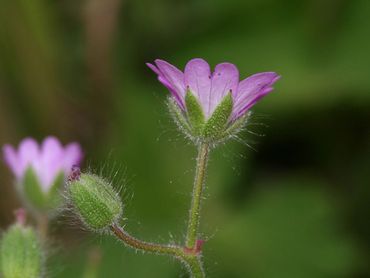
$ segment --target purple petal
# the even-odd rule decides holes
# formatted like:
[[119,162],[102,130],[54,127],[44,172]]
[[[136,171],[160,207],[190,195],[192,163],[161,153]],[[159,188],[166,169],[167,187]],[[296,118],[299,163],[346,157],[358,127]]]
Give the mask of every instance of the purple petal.
[[[185,93],[186,90],[184,84],[184,74],[178,69],[172,65],[165,61],[156,58],[155,62],[157,69],[160,73],[159,75],[159,79],[166,87],[170,89],[170,91],[178,102],[180,106],[184,107],[184,103]],[[149,67],[153,70],[151,66]]]
[[211,95],[210,96],[211,90],[211,72],[209,64],[205,60],[198,58],[189,61],[186,66],[184,72],[185,85],[191,90],[198,99],[201,105],[206,116],[208,117],[208,114]]
[[81,147],[76,143],[68,144],[64,149],[63,147],[57,138],[50,136],[45,138],[40,148],[35,139],[29,138],[23,139],[19,145],[18,153],[11,145],[4,145],[3,148],[4,160],[13,172],[18,180],[22,180],[24,173],[28,167],[32,167],[39,180],[43,190],[47,192],[53,184],[58,175],[63,174],[66,176],[70,171],[73,165],[78,165],[82,158],[82,154]]
[[185,109],[184,104],[184,100],[182,96],[177,92],[175,87],[167,80],[158,68],[154,65],[150,63],[146,63],[147,66],[155,72],[158,76],[158,80],[170,91],[172,95],[175,99],[177,103],[183,110]]
[[18,161],[20,169],[21,175],[23,175],[27,168],[30,166],[34,167],[35,165],[37,168],[37,164],[40,156],[40,151],[37,143],[34,139],[30,138],[24,138],[26,139],[22,140],[19,146],[18,155]]
[[182,72],[174,66],[163,60],[157,59],[154,61],[163,77],[167,79],[179,93],[183,93],[184,89],[185,89],[184,84],[184,76]]
[[56,177],[60,172],[64,170],[63,167],[63,148],[61,144],[57,138],[51,136],[44,139],[41,148],[41,152],[40,163],[36,169],[37,172],[42,185],[46,191],[48,190],[53,183]]
[[281,77],[274,72],[265,72],[261,73],[255,74],[245,79],[239,83],[237,94],[234,97],[233,120],[234,120],[241,116],[260,99],[274,89],[271,86]]
[[208,112],[210,116],[214,110],[227,94],[232,91],[233,96],[237,91],[239,80],[239,72],[236,66],[230,63],[221,63],[216,66],[213,74],[212,75],[212,86],[210,96]]
[[150,63],[146,63],[147,66],[154,71],[157,75],[161,75],[161,74],[158,68],[154,65]]
[[3,146],[3,151],[4,159],[9,168],[10,168],[18,180],[19,179],[23,176],[21,175],[23,175],[21,166],[19,162],[17,154],[15,150],[12,146],[8,144]]
[[179,105],[183,108],[183,102],[181,98],[174,87],[173,86],[164,76],[156,66],[150,63],[146,63],[147,66],[151,69],[158,75],[158,79],[172,94],[175,98]]
[[80,145],[77,143],[71,143],[67,145],[64,150],[64,161],[63,165],[64,171],[66,174],[67,175],[69,174],[72,168],[72,166],[77,165],[77,167],[80,163],[82,159],[83,155]]
[[186,110],[185,109],[184,97],[179,95],[175,89],[173,87],[164,77],[160,76],[158,76],[158,80],[169,90],[172,95],[172,96],[176,101],[179,106],[182,110]]

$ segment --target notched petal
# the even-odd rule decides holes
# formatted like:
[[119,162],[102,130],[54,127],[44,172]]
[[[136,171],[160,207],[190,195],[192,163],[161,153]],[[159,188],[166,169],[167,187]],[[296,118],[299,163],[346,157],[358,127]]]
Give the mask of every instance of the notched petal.
[[189,61],[186,66],[184,73],[185,85],[189,87],[193,94],[198,98],[199,102],[202,107],[206,117],[208,116],[209,112],[209,108],[211,85],[211,72],[209,64],[205,60],[198,58]]
[[211,79],[212,87],[210,95],[209,108],[209,114],[213,114],[212,113],[228,93],[231,92],[233,95],[237,91],[239,79],[239,72],[237,68],[234,64],[228,63],[222,63],[217,65]]

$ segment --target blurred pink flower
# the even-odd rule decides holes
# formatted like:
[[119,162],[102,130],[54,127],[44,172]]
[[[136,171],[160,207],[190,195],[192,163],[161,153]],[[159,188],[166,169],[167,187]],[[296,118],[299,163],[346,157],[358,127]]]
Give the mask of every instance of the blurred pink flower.
[[26,171],[29,167],[33,170],[37,177],[43,190],[47,192],[53,184],[58,175],[63,174],[67,177],[71,170],[72,166],[80,163],[83,155],[80,145],[77,143],[71,143],[63,147],[57,138],[49,136],[42,143],[40,147],[33,138],[26,138],[21,141],[17,150],[10,145],[4,145],[3,148],[4,159],[6,163],[12,171],[18,181],[22,181],[23,178]]
[[179,106],[182,110],[186,111],[185,100],[185,96],[188,89],[196,96],[203,110],[206,119],[210,118],[215,109],[229,92],[232,94],[233,102],[233,109],[229,121],[234,121],[245,114],[254,104],[264,96],[273,90],[272,85],[281,77],[274,72],[265,72],[255,74],[239,82],[239,72],[236,66],[230,63],[222,63],[217,65],[212,73],[209,65],[204,59],[196,58],[189,61],[185,67],[184,73],[172,65],[165,61],[159,59],[155,60],[155,64],[146,63],[158,76],[158,80],[169,90]]

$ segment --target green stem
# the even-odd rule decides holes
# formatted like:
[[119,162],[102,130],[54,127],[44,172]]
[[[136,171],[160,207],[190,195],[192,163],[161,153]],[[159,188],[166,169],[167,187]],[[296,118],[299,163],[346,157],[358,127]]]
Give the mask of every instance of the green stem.
[[172,256],[180,260],[183,264],[187,266],[188,271],[192,278],[204,278],[205,276],[200,259],[200,256],[197,254],[185,252],[186,249],[180,246],[172,245],[165,245],[153,243],[146,242],[138,239],[132,236],[128,233],[122,228],[116,224],[112,224],[110,228],[114,235],[123,242],[127,246],[135,249],[152,253]]
[[144,251],[153,253],[170,255],[178,257],[183,256],[184,252],[182,247],[173,245],[165,245],[153,243],[146,242],[138,239],[132,236],[116,224],[112,224],[111,226],[111,230],[114,234],[115,236],[121,240],[128,246],[132,248]]
[[186,241],[186,247],[194,251],[196,247],[196,243],[198,235],[200,220],[200,212],[202,195],[206,174],[206,170],[208,159],[209,149],[209,145],[206,143],[201,143],[198,148],[198,155],[197,159],[196,172],[193,189],[191,206],[189,216],[187,232]]
[[192,278],[205,278],[205,274],[203,269],[201,260],[200,256],[196,256],[198,255],[194,256],[191,256],[184,259],[185,264],[188,266],[190,274]]
[[121,240],[128,246],[135,249],[153,253],[173,256],[182,262],[187,268],[192,278],[204,278],[205,276],[201,260],[201,251],[197,245],[199,225],[200,221],[200,212],[202,195],[206,174],[206,170],[208,159],[209,150],[210,150],[209,144],[205,143],[201,143],[198,148],[198,153],[196,171],[191,204],[188,223],[186,242],[185,247],[174,245],[164,245],[142,241],[132,236],[122,228],[116,224],[112,224],[110,228],[114,235]]

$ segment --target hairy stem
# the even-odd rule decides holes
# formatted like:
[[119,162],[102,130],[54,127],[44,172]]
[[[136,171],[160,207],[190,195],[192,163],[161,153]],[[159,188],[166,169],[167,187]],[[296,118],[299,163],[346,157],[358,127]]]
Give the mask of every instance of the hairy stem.
[[204,273],[200,259],[199,254],[185,252],[186,249],[180,246],[172,245],[165,245],[147,242],[138,239],[132,236],[128,233],[122,228],[116,224],[112,224],[110,228],[114,235],[119,239],[126,245],[134,249],[157,254],[168,255],[174,257],[182,262],[187,268],[192,278],[205,278]]
[[111,225],[111,231],[113,232],[115,236],[121,240],[128,246],[132,248],[144,251],[153,253],[170,255],[178,257],[183,255],[183,248],[179,246],[171,245],[165,245],[153,243],[146,242],[138,239],[132,236],[116,224]]
[[200,219],[200,212],[202,195],[206,174],[206,170],[210,148],[208,143],[201,143],[198,148],[198,153],[195,178],[193,190],[187,230],[186,242],[184,247],[175,245],[165,245],[147,242],[138,239],[132,236],[117,224],[112,224],[110,228],[114,235],[122,241],[128,246],[135,249],[158,254],[169,255],[176,258],[182,262],[187,268],[191,277],[194,278],[204,278],[205,276],[201,260],[201,246],[202,242],[198,239],[198,235]]
[[203,268],[200,256],[191,256],[184,259],[185,264],[188,266],[190,274],[192,278],[205,278],[205,274]]
[[202,195],[206,174],[206,170],[208,159],[209,149],[209,145],[206,143],[201,143],[198,148],[198,153],[196,169],[191,205],[189,216],[187,232],[186,241],[186,246],[188,249],[195,250],[198,235],[200,220],[200,212]]

